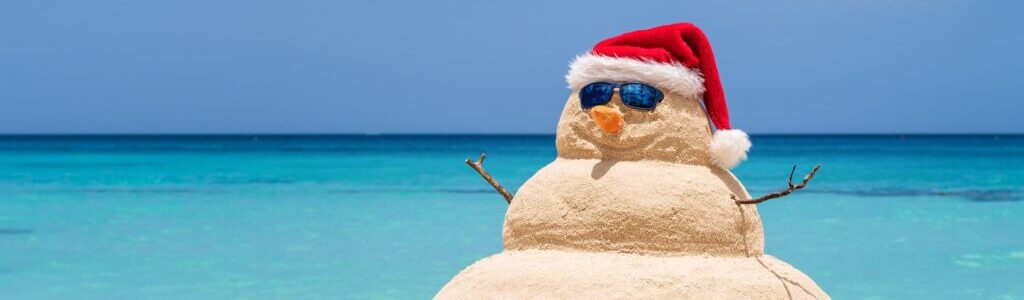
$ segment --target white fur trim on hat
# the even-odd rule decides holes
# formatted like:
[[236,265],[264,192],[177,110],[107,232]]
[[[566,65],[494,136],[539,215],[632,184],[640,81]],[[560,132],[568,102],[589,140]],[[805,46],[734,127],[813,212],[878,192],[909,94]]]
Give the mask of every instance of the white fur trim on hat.
[[752,144],[747,134],[740,130],[734,128],[729,130],[718,130],[713,134],[713,138],[710,144],[709,151],[712,162],[721,167],[727,169],[731,169],[747,158],[747,154]]
[[663,63],[629,58],[613,57],[590,54],[585,54],[576,57],[570,65],[566,79],[571,89],[576,90],[590,83],[601,81],[624,82],[643,82],[685,96],[697,95],[704,92],[703,78],[699,72],[688,68],[680,64]]

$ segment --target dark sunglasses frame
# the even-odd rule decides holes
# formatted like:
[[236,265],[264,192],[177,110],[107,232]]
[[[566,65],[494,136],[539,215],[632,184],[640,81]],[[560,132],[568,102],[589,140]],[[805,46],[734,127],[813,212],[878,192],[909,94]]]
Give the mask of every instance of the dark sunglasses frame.
[[[613,97],[615,93],[619,93],[620,101],[624,105],[634,109],[648,111],[653,111],[664,98],[664,92],[657,88],[648,84],[637,82],[607,82],[599,81],[587,84],[580,89],[581,107],[586,110],[598,105],[601,105],[609,103]],[[628,85],[633,85],[633,84],[645,86],[646,87],[652,89],[657,92],[655,102],[650,108],[634,106],[627,103],[623,99],[622,91],[621,87]],[[599,103],[589,106],[583,105],[582,93],[584,89],[595,84],[607,84],[612,86],[612,92],[608,94],[607,99],[605,99]]]

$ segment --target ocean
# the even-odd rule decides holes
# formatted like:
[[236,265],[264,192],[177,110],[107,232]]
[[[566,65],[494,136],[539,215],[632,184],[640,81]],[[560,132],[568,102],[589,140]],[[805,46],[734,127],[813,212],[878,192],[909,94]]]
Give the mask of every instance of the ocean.
[[[556,155],[553,135],[270,135],[54,136],[0,136],[0,299],[428,299],[462,268],[501,249],[501,227],[507,203],[462,161],[487,151],[486,169],[512,191]],[[803,270],[835,299],[1023,299],[1024,291],[1024,135],[756,135],[749,160],[733,171],[754,195],[784,188],[792,165],[798,165],[798,177],[820,162],[822,169],[806,190],[758,205],[765,225],[767,252]]]

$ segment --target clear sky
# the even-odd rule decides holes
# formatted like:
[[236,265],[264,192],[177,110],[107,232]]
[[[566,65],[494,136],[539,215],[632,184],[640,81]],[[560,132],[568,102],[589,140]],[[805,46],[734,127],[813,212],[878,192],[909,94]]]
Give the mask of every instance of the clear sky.
[[767,1],[700,3],[685,1],[547,1],[502,3],[426,1],[273,1],[79,1],[6,0],[0,3],[0,133],[552,133],[568,92],[563,78],[570,60],[600,40],[626,31],[686,20],[704,28],[716,50],[734,126],[755,133],[927,133],[1024,132],[1024,75],[1024,5],[1017,1]]

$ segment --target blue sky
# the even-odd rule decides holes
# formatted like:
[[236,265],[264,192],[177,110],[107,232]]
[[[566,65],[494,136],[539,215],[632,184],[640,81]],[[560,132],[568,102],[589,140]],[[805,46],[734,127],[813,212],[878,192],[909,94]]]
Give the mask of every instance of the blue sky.
[[622,32],[686,20],[704,28],[716,50],[734,126],[755,133],[931,133],[1024,132],[1022,94],[1024,90],[1024,23],[1019,16],[1024,5],[1008,1],[762,1],[719,3],[680,1],[591,1],[575,3],[552,1],[501,3],[426,1],[274,1],[11,1],[0,2],[0,133],[552,133],[568,92],[563,78],[569,60],[602,39]]

